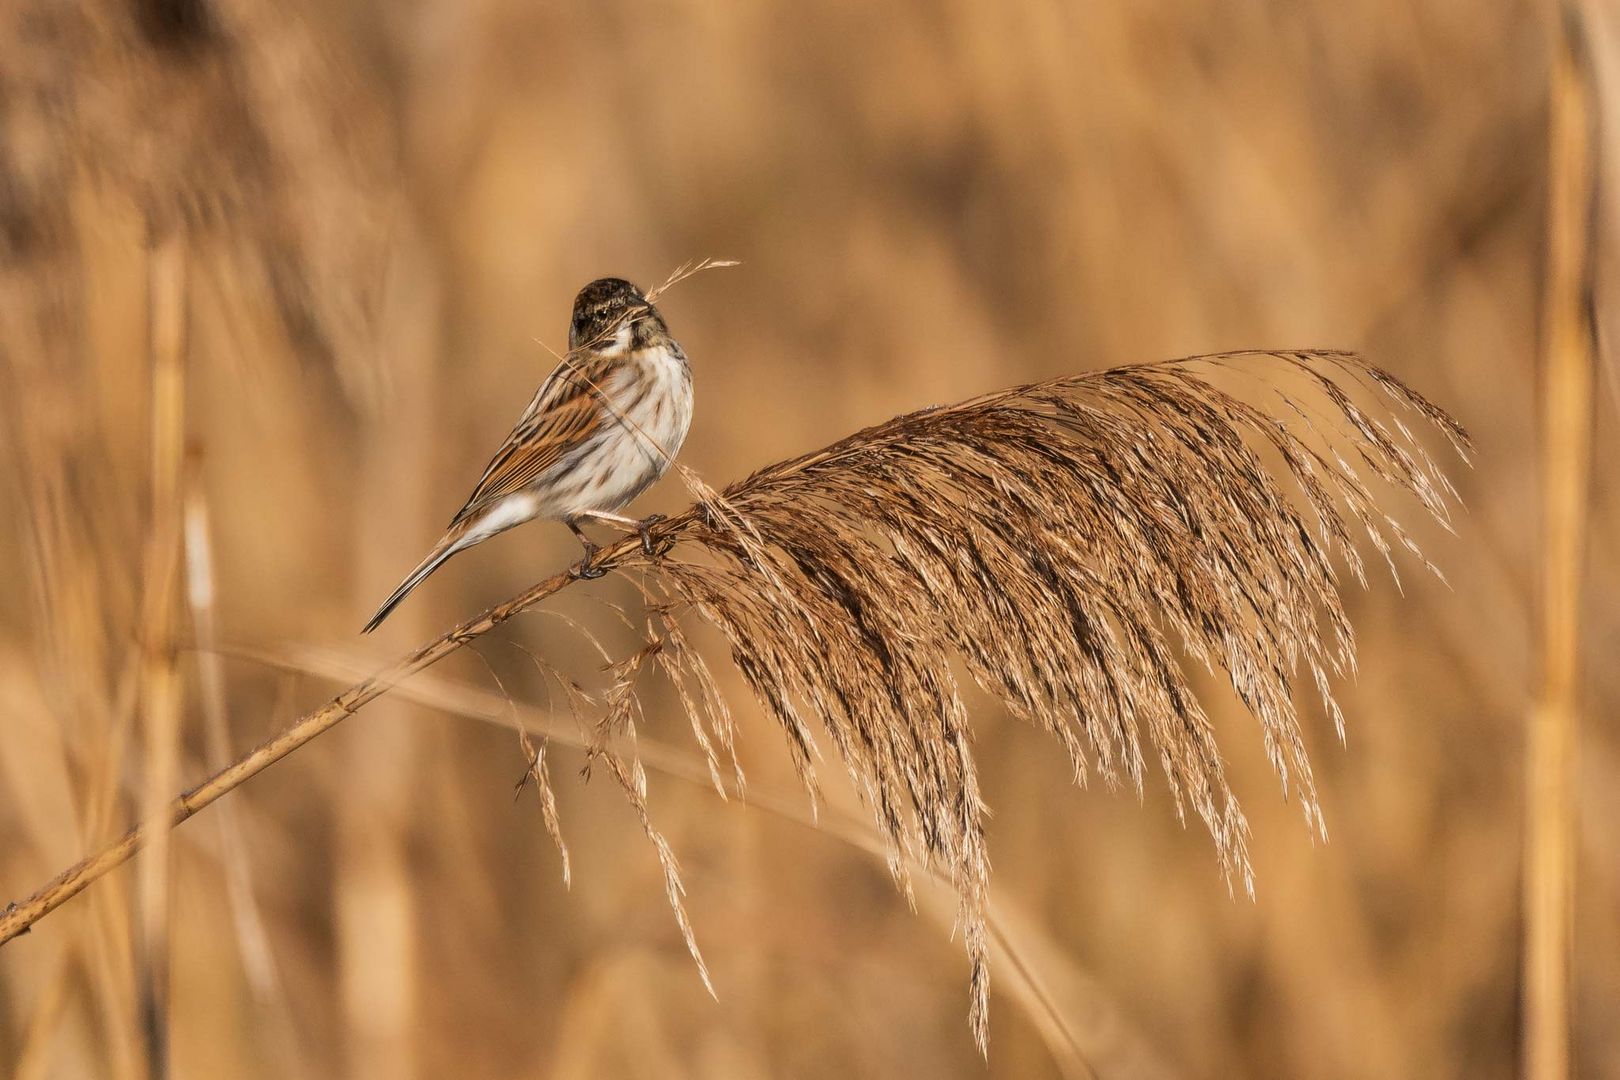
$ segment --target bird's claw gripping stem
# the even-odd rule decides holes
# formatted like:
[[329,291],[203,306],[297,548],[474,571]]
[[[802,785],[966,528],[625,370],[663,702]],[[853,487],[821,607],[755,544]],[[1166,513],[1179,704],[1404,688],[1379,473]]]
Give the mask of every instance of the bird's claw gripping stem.
[[645,556],[651,559],[668,550],[672,542],[669,538],[662,538],[662,543],[655,546],[651,530],[652,526],[666,519],[664,514],[653,514],[637,522],[637,531],[640,537],[642,550]]
[[585,552],[581,560],[570,567],[570,575],[577,580],[595,580],[604,577],[607,573],[606,569],[594,566],[596,557],[600,550],[597,545],[581,537]]

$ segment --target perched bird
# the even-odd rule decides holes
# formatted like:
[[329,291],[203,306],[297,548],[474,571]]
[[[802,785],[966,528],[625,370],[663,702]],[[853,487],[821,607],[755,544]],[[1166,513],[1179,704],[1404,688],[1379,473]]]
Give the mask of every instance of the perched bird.
[[439,542],[375,613],[362,632],[371,632],[418,585],[452,555],[536,517],[565,522],[585,547],[585,557],[576,570],[583,576],[601,576],[590,566],[598,547],[579,528],[585,520],[638,529],[650,554],[649,523],[615,513],[664,475],[687,435],[693,410],[693,390],[688,360],[654,304],[630,282],[606,277],[586,285],[575,298],[566,356],[541,386]]

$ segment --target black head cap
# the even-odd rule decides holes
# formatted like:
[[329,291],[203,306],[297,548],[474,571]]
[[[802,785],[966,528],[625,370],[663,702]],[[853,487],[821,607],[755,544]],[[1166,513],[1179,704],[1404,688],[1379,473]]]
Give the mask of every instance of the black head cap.
[[569,348],[574,349],[610,338],[623,318],[647,312],[656,317],[656,311],[637,287],[628,281],[617,278],[602,278],[589,283],[578,294],[574,302],[569,334]]

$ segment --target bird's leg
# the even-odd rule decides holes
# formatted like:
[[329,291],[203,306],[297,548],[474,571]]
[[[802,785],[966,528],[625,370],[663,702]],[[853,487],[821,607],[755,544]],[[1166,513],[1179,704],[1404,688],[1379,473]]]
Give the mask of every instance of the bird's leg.
[[580,542],[584,549],[584,558],[569,569],[576,579],[593,580],[603,577],[607,571],[593,566],[599,548],[581,529],[578,524],[578,517],[564,519],[565,524]]
[[665,516],[661,514],[654,514],[642,519],[637,519],[622,515],[600,511],[586,511],[577,516],[581,518],[589,518],[639,533],[643,552],[650,559],[660,553],[655,547],[651,531],[652,526],[664,520]]

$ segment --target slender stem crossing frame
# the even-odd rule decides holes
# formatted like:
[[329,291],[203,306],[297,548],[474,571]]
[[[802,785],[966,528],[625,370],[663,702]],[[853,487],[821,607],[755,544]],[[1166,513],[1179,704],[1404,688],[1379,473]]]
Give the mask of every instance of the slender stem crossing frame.
[[[462,623],[420,647],[388,669],[362,680],[308,713],[199,784],[175,797],[164,812],[130,829],[123,836],[59,874],[23,901],[11,903],[0,916],[0,946],[12,940],[98,879],[132,859],[155,834],[176,827],[235,788],[348,718],[399,682],[443,660],[469,642],[579,580],[572,571],[563,571],[543,580],[521,594]],[[592,565],[607,571],[625,556],[640,549],[640,536],[633,533],[601,549]]]

